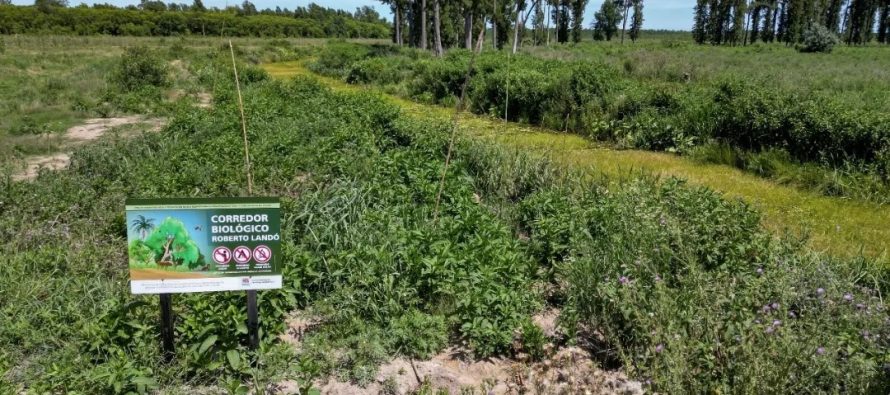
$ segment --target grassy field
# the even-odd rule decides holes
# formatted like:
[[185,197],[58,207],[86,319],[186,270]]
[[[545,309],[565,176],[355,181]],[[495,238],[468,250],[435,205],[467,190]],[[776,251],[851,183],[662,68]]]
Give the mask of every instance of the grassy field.
[[[812,248],[843,256],[855,256],[861,254],[886,261],[890,240],[890,206],[828,197],[787,186],[783,186],[725,165],[704,164],[673,154],[634,150],[615,150],[574,134],[560,133],[476,115],[464,113],[460,120],[464,131],[474,135],[489,136],[506,145],[535,151],[556,161],[621,179],[637,172],[668,177],[678,177],[721,191],[727,198],[744,200],[764,213],[763,223],[778,234],[788,232],[802,237],[808,235]],[[454,109],[438,106],[426,105],[384,94],[387,100],[397,104],[407,112],[419,116],[434,116],[443,120],[450,119]],[[300,61],[262,65],[274,77],[286,79],[294,76],[311,74]],[[369,88],[346,84],[335,79],[316,76],[338,90],[361,91]]]
[[[171,85],[159,94],[165,97],[165,101],[143,99],[138,93],[117,91],[108,81],[116,62],[127,47],[143,46],[162,53],[171,61],[225,45],[228,41],[218,38],[173,38],[41,36],[16,35],[1,37],[6,49],[0,59],[0,88],[4,93],[0,99],[0,162],[27,156],[55,152],[65,143],[60,134],[88,118],[104,118],[128,114],[165,115],[170,113],[171,103],[200,90],[184,63],[170,63]],[[234,45],[253,54],[259,47],[268,46],[273,40],[249,38],[233,38]],[[327,41],[322,39],[289,39],[278,41],[286,46],[305,47],[321,45]],[[265,51],[266,56],[276,56],[276,51]],[[375,40],[356,40],[367,43],[380,42]],[[149,109],[145,103],[153,105]]]
[[636,43],[618,42],[583,43],[575,46],[527,47],[522,52],[549,59],[596,61],[608,63],[624,70],[632,77],[653,82],[687,84],[711,83],[728,78],[742,78],[767,87],[776,92],[797,92],[803,95],[824,94],[833,96],[855,108],[890,112],[890,47],[878,45],[863,47],[839,46],[830,54],[799,54],[791,45],[758,43],[742,47],[695,45],[691,39],[665,38],[644,38]]
[[[70,167],[14,182],[9,168],[0,168],[0,250],[7,252],[0,274],[0,393],[170,393],[270,393],[285,386],[305,394],[311,387],[437,393],[441,377],[412,378],[412,366],[498,364],[505,372],[498,379],[451,386],[452,394],[527,391],[558,385],[570,393],[603,391],[602,369],[614,369],[648,393],[886,393],[890,384],[890,321],[883,297],[890,289],[890,272],[874,257],[854,257],[838,238],[815,239],[827,255],[773,231],[806,215],[858,213],[840,199],[828,199],[826,208],[815,207],[821,200],[723,166],[704,165],[673,155],[643,151],[612,151],[581,137],[465,113],[446,175],[442,175],[450,145],[449,108],[406,101],[365,87],[316,77],[296,61],[318,52],[297,41],[247,40],[235,46],[253,164],[254,195],[281,197],[283,289],[259,292],[261,348],[247,349],[246,309],[243,292],[174,295],[176,358],[165,362],[158,340],[158,298],[129,293],[124,205],[126,198],[247,196],[240,112],[228,45],[221,40],[197,40],[190,50],[166,40],[115,43],[114,39],[94,38],[115,48],[91,47],[98,53],[112,52],[104,82],[115,111],[168,118],[159,132],[106,136],[73,148]],[[782,218],[780,195],[801,196],[810,214]],[[204,106],[176,89],[210,95],[211,104]],[[568,352],[572,361],[554,373],[554,358]],[[687,176],[690,182],[650,174]],[[554,381],[546,381],[539,371],[550,370]]]

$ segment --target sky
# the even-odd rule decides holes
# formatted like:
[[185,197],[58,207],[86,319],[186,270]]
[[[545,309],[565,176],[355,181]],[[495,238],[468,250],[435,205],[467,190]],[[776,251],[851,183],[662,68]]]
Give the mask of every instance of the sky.
[[[691,30],[692,24],[693,8],[696,0],[644,0],[644,29]],[[373,7],[385,17],[391,21],[391,14],[388,7],[378,1],[364,0],[289,0],[251,0],[259,9],[279,7],[293,9],[298,6],[305,6],[312,2],[327,7],[343,9],[352,11],[361,6],[368,5]],[[97,2],[102,3],[109,3],[119,6],[125,6],[129,4],[138,4],[139,0],[69,0],[69,4],[73,6],[83,2],[90,4]],[[584,23],[585,27],[589,26],[594,14],[604,0],[590,0],[585,13]],[[227,4],[227,0],[203,0],[205,6],[222,8]],[[13,4],[33,4],[33,0],[13,0]],[[192,0],[163,0],[167,2],[173,2],[190,4]],[[228,4],[240,3],[244,0],[228,0]]]

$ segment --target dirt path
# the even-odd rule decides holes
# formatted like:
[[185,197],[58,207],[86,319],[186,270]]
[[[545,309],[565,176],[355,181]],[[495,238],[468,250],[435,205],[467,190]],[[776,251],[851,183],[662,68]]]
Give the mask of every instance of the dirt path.
[[148,118],[141,116],[127,116],[125,117],[88,119],[82,124],[69,128],[63,135],[64,140],[63,149],[67,151],[49,155],[33,156],[25,158],[25,169],[13,175],[11,179],[18,181],[34,179],[39,173],[41,169],[45,168],[53,171],[67,168],[70,162],[70,149],[93,140],[97,139],[111,129],[128,125],[145,125],[145,130],[152,131],[159,131],[167,121],[161,118]]
[[[460,118],[461,130],[467,134],[495,139],[505,145],[549,156],[557,162],[614,176],[637,172],[683,178],[694,184],[702,185],[724,193],[727,198],[739,198],[756,207],[762,212],[764,225],[777,233],[809,234],[811,248],[840,256],[850,256],[862,253],[885,262],[890,262],[890,206],[882,206],[866,202],[824,196],[792,187],[780,185],[729,166],[698,163],[684,157],[668,153],[634,150],[617,150],[594,143],[580,136],[464,113]],[[417,103],[386,94],[372,87],[348,85],[340,81],[315,75],[298,62],[282,62],[262,65],[272,77],[285,79],[298,75],[314,77],[336,90],[355,91],[374,90],[389,101],[400,106],[404,112],[421,117],[437,117],[446,121],[453,115],[453,109]]]

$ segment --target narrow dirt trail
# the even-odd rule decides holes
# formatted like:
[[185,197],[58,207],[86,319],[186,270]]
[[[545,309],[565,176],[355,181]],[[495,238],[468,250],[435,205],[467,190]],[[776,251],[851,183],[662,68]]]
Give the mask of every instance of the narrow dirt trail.
[[57,170],[66,169],[70,162],[71,149],[77,146],[97,139],[113,128],[129,125],[146,125],[146,130],[157,131],[167,122],[160,118],[147,118],[140,116],[125,116],[127,117],[86,119],[83,124],[69,128],[63,135],[64,142],[63,147],[64,152],[60,152],[48,155],[30,156],[24,159],[25,167],[22,171],[11,176],[14,181],[21,181],[34,179],[39,173],[41,169]]
[[[738,198],[758,208],[763,214],[763,222],[766,227],[778,233],[809,234],[811,248],[839,256],[852,256],[860,253],[887,262],[890,249],[890,206],[882,206],[872,203],[824,196],[792,187],[781,185],[728,166],[697,163],[687,158],[669,153],[635,150],[616,150],[579,136],[491,118],[464,112],[460,118],[461,131],[470,135],[492,138],[507,146],[547,155],[556,162],[614,176],[637,172],[682,178],[693,184],[705,186],[721,192],[728,198]],[[453,109],[432,105],[421,104],[390,95],[370,86],[349,85],[337,80],[316,75],[304,67],[301,62],[282,62],[262,65],[273,78],[285,79],[300,75],[315,78],[336,90],[351,91],[372,91],[402,108],[404,112],[420,117],[437,117],[448,121],[453,114]]]

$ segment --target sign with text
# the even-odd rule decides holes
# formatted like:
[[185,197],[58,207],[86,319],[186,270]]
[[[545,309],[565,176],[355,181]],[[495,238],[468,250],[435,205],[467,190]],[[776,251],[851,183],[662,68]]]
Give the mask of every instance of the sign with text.
[[281,288],[280,231],[280,203],[278,198],[184,198],[180,199],[127,199],[126,212],[129,265],[132,294],[147,294],[274,289]]

